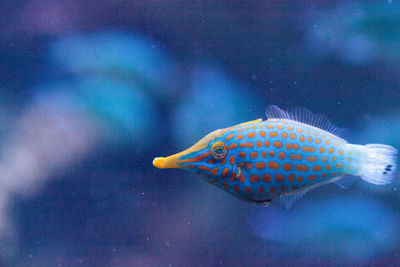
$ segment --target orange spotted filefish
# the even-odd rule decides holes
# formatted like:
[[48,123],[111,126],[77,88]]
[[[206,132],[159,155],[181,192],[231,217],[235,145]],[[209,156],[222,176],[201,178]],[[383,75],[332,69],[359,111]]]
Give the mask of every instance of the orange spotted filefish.
[[397,150],[391,146],[379,144],[358,145],[348,143],[339,137],[341,129],[333,126],[324,115],[315,115],[306,109],[297,109],[290,112],[282,110],[276,106],[269,106],[267,110],[268,121],[260,119],[213,131],[187,150],[167,157],[154,158],[153,165],[159,168],[182,168],[193,172],[199,175],[208,182],[241,199],[251,203],[266,206],[275,198],[279,196],[281,200],[281,204],[288,208],[307,191],[315,187],[329,183],[335,183],[345,189],[356,176],[370,183],[379,185],[391,183],[396,170]]

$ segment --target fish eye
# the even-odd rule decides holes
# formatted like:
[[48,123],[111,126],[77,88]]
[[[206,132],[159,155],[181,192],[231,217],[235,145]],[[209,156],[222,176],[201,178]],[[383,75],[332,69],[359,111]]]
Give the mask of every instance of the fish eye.
[[219,142],[215,142],[217,143],[213,144],[210,150],[211,153],[214,159],[222,159],[226,157],[227,152],[227,148],[224,143]]

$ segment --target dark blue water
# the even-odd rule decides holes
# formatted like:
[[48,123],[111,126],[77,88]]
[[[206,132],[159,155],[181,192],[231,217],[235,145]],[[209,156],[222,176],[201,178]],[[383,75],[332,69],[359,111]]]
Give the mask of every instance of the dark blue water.
[[355,143],[384,143],[400,148],[400,5],[395,1],[367,1],[358,5],[352,1],[154,1],[78,1],[42,0],[13,1],[3,0],[0,11],[0,266],[276,266],[313,265],[331,266],[400,265],[400,199],[397,174],[394,183],[384,186],[371,185],[359,180],[346,191],[332,184],[312,190],[289,210],[282,208],[276,200],[267,208],[254,207],[231,196],[183,170],[160,170],[152,166],[153,157],[170,155],[186,148],[211,131],[258,118],[265,118],[265,108],[272,103],[284,108],[299,106],[328,116],[335,125],[349,129],[348,140]]

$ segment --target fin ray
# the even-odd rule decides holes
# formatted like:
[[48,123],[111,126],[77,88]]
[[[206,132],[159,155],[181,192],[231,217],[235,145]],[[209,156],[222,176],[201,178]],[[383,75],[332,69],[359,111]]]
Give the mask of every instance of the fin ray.
[[348,189],[355,181],[357,177],[353,175],[345,175],[333,182],[341,188],[344,189]]
[[366,181],[373,184],[382,185],[391,183],[394,177],[397,167],[396,165],[398,152],[395,148],[388,145],[376,144],[365,144],[365,150],[367,154],[367,158],[365,163],[363,165],[361,173],[361,178]]
[[281,109],[275,105],[271,105],[267,107],[266,112],[268,119],[282,119],[291,120],[302,123],[319,128],[336,136],[341,138],[345,135],[347,130],[343,128],[335,127],[326,116],[322,114],[314,114],[306,108],[302,108],[298,107],[291,109],[287,111]]
[[286,208],[286,209],[290,209],[293,204],[298,200],[302,198],[309,190],[303,190],[298,192],[282,195],[280,195],[280,204]]

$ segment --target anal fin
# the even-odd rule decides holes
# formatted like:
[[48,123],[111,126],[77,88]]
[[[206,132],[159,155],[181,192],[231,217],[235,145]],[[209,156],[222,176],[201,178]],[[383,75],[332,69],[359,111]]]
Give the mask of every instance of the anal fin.
[[293,204],[298,200],[302,198],[308,191],[309,190],[302,190],[302,191],[281,195],[280,196],[280,204],[286,208],[286,209],[290,209]]
[[344,189],[348,189],[355,181],[357,177],[353,175],[347,175],[340,177],[335,181],[333,182],[341,188]]

